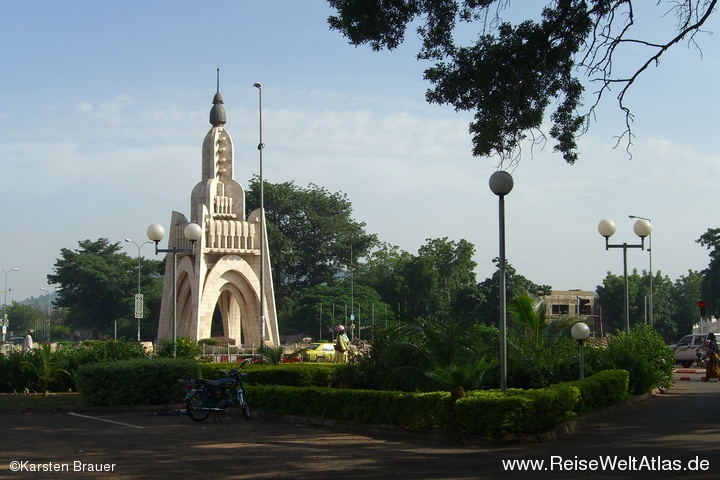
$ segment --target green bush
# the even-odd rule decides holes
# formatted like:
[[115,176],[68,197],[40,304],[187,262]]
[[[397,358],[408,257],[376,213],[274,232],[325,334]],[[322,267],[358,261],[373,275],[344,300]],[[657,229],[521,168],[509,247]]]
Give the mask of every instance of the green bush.
[[570,385],[578,388],[580,393],[580,397],[574,410],[579,414],[584,414],[599,410],[605,407],[619,403],[628,397],[628,391],[629,375],[627,371],[623,370],[610,370],[603,371],[585,379],[567,383],[566,385]]
[[110,362],[124,360],[148,358],[142,345],[136,342],[129,342],[122,339],[120,340],[90,340],[84,341],[74,346],[69,347],[65,346],[59,347],[54,354],[56,360],[61,367],[74,375],[80,366],[92,363]]
[[443,429],[449,427],[449,414],[450,394],[445,392],[415,394],[406,392],[325,388],[313,387],[296,387],[265,385],[247,386],[248,400],[252,408],[284,413],[368,424],[393,425],[409,428],[434,429]]
[[202,346],[197,342],[188,337],[182,336],[176,337],[176,344],[174,349],[173,345],[172,339],[167,338],[160,340],[159,345],[155,352],[158,357],[170,358],[174,358],[174,350],[175,350],[175,358],[197,359],[202,353]]
[[537,389],[546,387],[560,382],[574,380],[579,377],[579,350],[577,342],[570,338],[564,337],[560,338],[551,344],[534,342],[531,338],[510,335],[508,346],[508,385],[514,388],[529,389]]
[[496,390],[473,391],[455,404],[456,424],[451,413],[452,405],[451,394],[446,392],[416,393],[408,392],[258,385],[247,386],[249,402],[254,409],[371,424],[384,424],[407,428],[454,431],[458,425],[463,433],[498,438],[508,434],[524,435],[545,432],[575,415],[617,403],[626,397],[627,371],[604,372],[585,379],[534,390],[509,389],[506,393]]
[[89,364],[81,366],[76,374],[76,381],[81,400],[88,405],[158,405],[178,403],[182,400],[182,386],[178,383],[178,379],[187,379],[199,376],[199,368],[197,362],[186,359],[171,359],[158,358]]
[[639,395],[659,386],[670,387],[673,381],[674,358],[673,354],[658,332],[648,325],[640,324],[631,330],[630,334],[621,333],[608,339],[607,347],[596,349],[586,348],[586,366],[595,371],[620,369],[629,371],[629,379],[628,392],[633,395]]
[[20,352],[14,352],[6,355],[0,353],[0,392],[5,393],[18,393],[26,391],[36,391],[36,378],[32,373],[23,367],[22,363],[28,359]]

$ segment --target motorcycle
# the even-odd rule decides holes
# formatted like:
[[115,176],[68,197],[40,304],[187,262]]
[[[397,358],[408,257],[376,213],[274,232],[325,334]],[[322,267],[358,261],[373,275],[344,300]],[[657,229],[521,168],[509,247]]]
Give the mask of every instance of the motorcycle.
[[234,406],[239,407],[246,420],[250,420],[251,414],[243,383],[243,377],[247,374],[239,371],[248,361],[244,361],[238,368],[223,373],[224,377],[218,380],[211,380],[199,378],[195,378],[188,380],[179,380],[180,383],[186,384],[187,390],[185,397],[186,412],[191,419],[197,422],[201,422],[207,419],[212,412],[219,419],[219,414]]

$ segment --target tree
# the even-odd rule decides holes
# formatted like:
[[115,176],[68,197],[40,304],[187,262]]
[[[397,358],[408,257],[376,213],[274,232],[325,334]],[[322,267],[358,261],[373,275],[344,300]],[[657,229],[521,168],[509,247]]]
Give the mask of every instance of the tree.
[[[278,298],[291,298],[304,288],[331,282],[371,249],[377,242],[377,235],[364,232],[365,223],[352,220],[352,205],[345,194],[329,192],[325,189],[312,184],[305,188],[298,187],[292,181],[279,184],[264,183],[264,205],[275,293]],[[246,196],[248,213],[259,207],[259,179],[253,178]]]
[[[528,19],[514,25],[502,18],[513,14],[508,0],[327,0],[338,13],[328,18],[330,28],[339,31],[355,46],[369,44],[373,50],[395,49],[404,41],[407,27],[420,19],[417,34],[421,42],[418,59],[437,63],[425,71],[424,78],[434,86],[426,94],[427,102],[452,105],[456,109],[476,112],[469,128],[473,138],[473,155],[479,156],[499,155],[501,159],[516,159],[521,143],[529,136],[534,143],[545,141],[545,136],[540,129],[549,105],[554,102],[549,135],[556,140],[554,150],[560,152],[567,163],[573,164],[578,158],[577,137],[585,131],[596,107],[604,95],[617,88],[618,107],[626,114],[625,131],[618,142],[625,138],[628,149],[632,143],[631,113],[624,100],[627,92],[650,65],[658,63],[661,56],[674,45],[684,41],[696,46],[696,36],[715,9],[717,0],[687,0],[672,2],[669,7],[662,2],[654,2],[660,16],[672,11],[677,18],[677,32],[666,32],[665,39],[658,41],[635,37],[635,10],[633,0],[555,0],[546,4],[539,20]],[[477,25],[476,41],[470,46],[458,46],[454,33],[464,24]],[[627,74],[617,66],[625,52],[634,55],[641,46],[648,52]],[[584,89],[581,72],[587,81],[600,85],[595,90],[595,100],[587,110],[580,113]]]
[[28,305],[22,305],[14,301],[12,304],[7,306],[7,312],[9,324],[8,329],[16,336],[21,336],[29,329],[34,329],[38,323],[40,321],[45,317],[45,313],[41,310],[35,307]]
[[[603,281],[603,285],[597,287],[597,291],[599,302],[602,307],[603,325],[605,332],[620,331],[625,331],[625,289],[623,276],[617,276],[609,273]],[[633,269],[632,274],[628,275],[628,297],[630,328],[641,323],[647,323],[647,313],[646,302],[649,297],[649,277],[644,270],[642,277],[638,274],[637,269]],[[655,299],[657,304],[658,297],[656,294]]]
[[412,317],[433,315],[446,316],[457,312],[457,302],[465,299],[463,292],[475,285],[475,263],[472,259],[475,246],[463,239],[457,242],[445,238],[439,239],[427,239],[426,244],[420,247],[416,256],[385,244],[379,249],[369,254],[367,260],[358,266],[357,282],[370,285],[381,294],[384,301],[394,307],[398,305],[403,317]]
[[[280,327],[284,333],[304,333],[319,339],[332,340],[335,329],[340,324],[345,325],[349,334],[362,339],[369,339],[376,323],[385,326],[385,313],[388,309],[388,305],[382,302],[379,295],[370,287],[357,284],[352,285],[348,278],[343,281],[320,285],[303,289],[292,302],[288,315],[282,319]],[[351,331],[350,314],[355,316],[356,331]]]
[[[500,279],[499,268],[494,272],[492,277],[485,280],[477,285],[477,291],[473,293],[475,297],[483,299],[485,301],[478,305],[473,313],[480,321],[488,325],[497,325],[499,317]],[[521,275],[517,274],[515,268],[507,262],[505,270],[507,298],[529,292],[529,293],[540,296],[549,296],[552,291],[552,287],[548,285],[538,285]],[[495,257],[492,262],[499,267],[499,258]]]
[[706,311],[707,315],[711,315],[720,316],[720,228],[710,229],[697,240],[695,241],[709,250],[710,261],[708,267],[701,272],[704,278],[702,283],[701,296],[695,299],[695,305],[693,310],[697,311],[697,302],[702,299],[706,302]]
[[[120,252],[120,242],[110,243],[107,239],[101,238],[94,242],[89,240],[79,241],[79,250],[61,249],[61,258],[57,259],[54,268],[54,273],[47,276],[48,284],[59,285],[54,306],[67,309],[67,322],[73,329],[92,329],[96,336],[103,332],[111,331],[115,322],[132,318],[134,310],[134,297],[137,287],[137,276],[138,260]],[[145,285],[144,294],[146,303],[158,302],[161,295],[164,261],[143,260],[141,271],[144,276],[141,284]]]
[[698,322],[699,317],[698,302],[701,298],[701,292],[704,282],[704,277],[701,273],[689,270],[687,275],[679,278],[675,282],[670,301],[674,307],[672,314],[672,325],[676,328],[668,331],[663,330],[662,333],[666,341],[671,341],[678,340],[679,336],[691,333],[693,324]]

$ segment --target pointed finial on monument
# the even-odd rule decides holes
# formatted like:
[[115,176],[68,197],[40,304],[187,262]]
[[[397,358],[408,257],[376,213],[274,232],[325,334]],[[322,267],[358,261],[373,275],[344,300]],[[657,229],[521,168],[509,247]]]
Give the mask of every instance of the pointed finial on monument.
[[219,91],[219,66],[217,69],[217,91],[214,97],[213,102],[213,106],[211,109],[209,121],[214,126],[220,126],[226,124],[226,116],[225,111],[223,105],[223,99]]

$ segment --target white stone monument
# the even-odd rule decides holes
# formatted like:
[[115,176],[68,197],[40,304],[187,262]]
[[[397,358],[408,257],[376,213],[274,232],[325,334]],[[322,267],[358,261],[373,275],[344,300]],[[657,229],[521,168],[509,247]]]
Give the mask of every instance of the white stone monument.
[[[218,88],[210,114],[211,128],[204,140],[202,150],[202,177],[191,193],[191,220],[203,228],[203,237],[196,242],[194,254],[177,253],[177,314],[177,336],[186,336],[195,340],[210,338],[213,318],[222,323],[223,336],[234,340],[236,345],[251,346],[265,345],[279,346],[279,337],[275,301],[266,231],[261,235],[260,208],[255,210],[245,219],[245,190],[233,177],[234,152],[232,139],[225,129],[226,115]],[[159,339],[173,337],[172,306],[173,297],[172,282],[173,263],[172,254],[167,254],[163,293],[158,332]],[[183,230],[188,221],[184,214],[173,211],[167,248],[190,249],[190,243],[184,237]],[[264,340],[260,339],[261,333],[261,289],[264,295]],[[265,287],[260,288],[260,270],[262,264]]]

